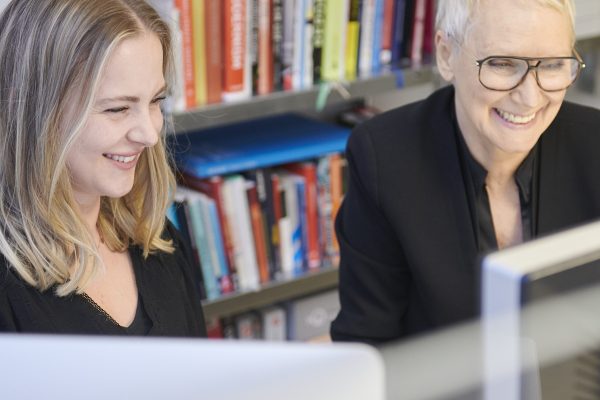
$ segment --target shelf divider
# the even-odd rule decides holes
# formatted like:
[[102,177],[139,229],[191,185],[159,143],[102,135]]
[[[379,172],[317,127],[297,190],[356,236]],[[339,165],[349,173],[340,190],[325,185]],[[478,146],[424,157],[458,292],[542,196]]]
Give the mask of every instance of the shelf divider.
[[[306,90],[274,92],[263,96],[255,96],[241,102],[212,104],[173,115],[175,133],[194,131],[228,123],[233,123],[264,116],[287,112],[314,111],[320,89],[318,85]],[[350,95],[349,99],[343,98],[341,94],[333,89],[327,99],[326,106],[348,100],[367,97],[399,89],[398,81],[405,87],[430,81],[432,76],[432,67],[428,66],[417,69],[407,69],[383,74],[375,77],[355,80],[344,85]]]
[[253,291],[226,295],[216,300],[203,302],[203,308],[206,319],[217,317],[227,317],[262,308],[285,301],[331,289],[337,288],[338,282],[338,268],[332,267],[324,267],[317,271],[308,272],[301,276],[288,279],[284,281],[270,282],[264,285],[257,291]]

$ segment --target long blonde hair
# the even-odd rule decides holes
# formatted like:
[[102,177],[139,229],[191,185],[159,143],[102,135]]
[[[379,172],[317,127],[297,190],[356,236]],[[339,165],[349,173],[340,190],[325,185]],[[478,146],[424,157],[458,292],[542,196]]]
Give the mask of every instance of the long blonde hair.
[[[82,291],[85,285],[101,266],[93,237],[77,210],[65,157],[80,133],[89,114],[103,68],[113,49],[126,38],[150,31],[160,39],[163,51],[163,69],[167,83],[171,82],[172,59],[171,37],[167,26],[144,0],[17,0],[10,3],[0,18],[0,252],[15,271],[25,282],[41,290],[53,287],[59,296]],[[102,198],[97,227],[104,241],[112,251],[123,251],[133,244],[141,246],[145,257],[156,251],[173,252],[172,243],[160,237],[164,228],[166,211],[175,183],[165,146],[165,131],[164,127],[159,143],[143,152],[137,166],[132,191],[120,199]]]

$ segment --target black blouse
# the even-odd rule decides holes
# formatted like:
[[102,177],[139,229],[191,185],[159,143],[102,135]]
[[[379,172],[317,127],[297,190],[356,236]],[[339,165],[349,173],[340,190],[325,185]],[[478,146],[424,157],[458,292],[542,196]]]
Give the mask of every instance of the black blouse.
[[145,260],[142,255],[142,249],[137,246],[131,246],[129,252],[133,266],[139,295],[135,321],[128,327],[121,326],[113,320],[87,296],[75,294],[64,297],[55,296],[53,289],[41,292],[25,283],[8,265],[4,258],[0,256],[0,332],[56,333],[71,334],[112,334],[116,335],[145,334],[152,336],[180,336],[205,337],[206,333],[198,284],[195,280],[188,251],[175,228],[169,224],[163,236],[172,238],[175,250],[172,254],[160,253],[151,255]]

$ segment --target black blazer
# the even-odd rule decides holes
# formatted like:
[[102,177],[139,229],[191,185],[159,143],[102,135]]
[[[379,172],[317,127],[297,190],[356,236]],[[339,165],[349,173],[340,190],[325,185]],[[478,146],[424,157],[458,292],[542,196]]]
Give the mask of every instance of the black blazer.
[[[479,311],[479,293],[478,255],[452,120],[454,89],[451,85],[434,93],[427,99],[382,114],[356,128],[349,140],[347,148],[349,187],[335,224],[341,250],[340,287],[341,311],[332,324],[331,335],[334,340],[355,340],[377,343],[425,331],[477,316]],[[536,233],[542,235],[589,221],[600,217],[600,110],[565,102],[554,121],[540,139],[539,197]]]

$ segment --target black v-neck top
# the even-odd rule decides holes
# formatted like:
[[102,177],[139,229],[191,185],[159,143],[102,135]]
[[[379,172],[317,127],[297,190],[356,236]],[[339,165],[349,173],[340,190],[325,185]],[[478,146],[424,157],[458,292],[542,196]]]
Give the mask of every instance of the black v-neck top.
[[[465,141],[457,121],[454,106],[451,106],[454,132],[456,138],[460,165],[467,192],[467,198],[478,251],[482,255],[495,251],[498,247],[488,194],[485,181],[488,173],[482,165],[477,162],[470,152]],[[537,236],[537,188],[539,184],[539,174],[537,161],[539,148],[539,143],[536,144],[519,166],[515,172],[514,178],[518,189],[519,194],[523,241],[527,241]]]
[[9,266],[2,256],[0,259],[0,332],[56,333],[73,334],[95,334],[205,337],[206,333],[202,310],[199,283],[195,282],[189,250],[184,245],[177,230],[169,223],[163,235],[172,239],[176,250],[171,254],[161,253],[153,254],[144,260],[141,247],[131,246],[129,251],[132,262],[139,294],[138,305],[135,319],[128,328],[119,325],[86,296],[74,294],[64,297],[57,297],[52,289],[42,292],[26,284]]

